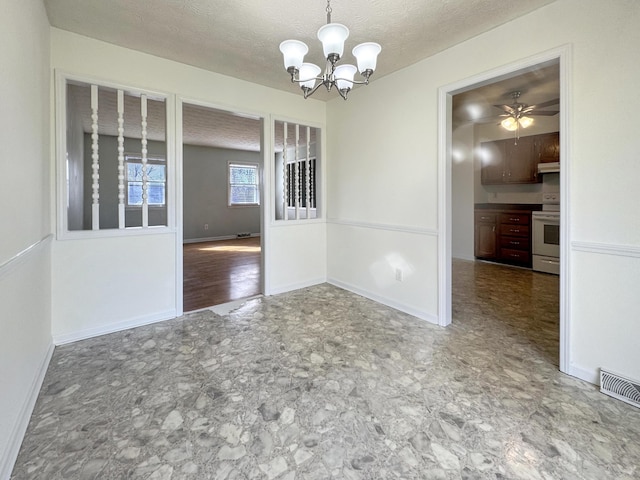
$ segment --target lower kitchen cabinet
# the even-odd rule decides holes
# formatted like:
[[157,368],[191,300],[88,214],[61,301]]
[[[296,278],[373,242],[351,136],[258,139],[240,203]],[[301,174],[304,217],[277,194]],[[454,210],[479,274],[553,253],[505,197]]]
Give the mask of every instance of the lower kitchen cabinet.
[[475,210],[475,258],[490,260],[522,266],[531,267],[531,216],[530,211],[496,210],[483,210]]
[[497,240],[496,221],[497,215],[494,213],[475,212],[475,225],[474,254],[477,258],[490,259],[496,259],[498,247]]

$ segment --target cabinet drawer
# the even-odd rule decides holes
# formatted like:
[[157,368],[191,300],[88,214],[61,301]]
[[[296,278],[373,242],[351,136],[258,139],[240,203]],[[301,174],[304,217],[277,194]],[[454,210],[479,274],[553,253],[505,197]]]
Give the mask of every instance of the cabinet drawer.
[[501,259],[508,260],[520,263],[530,263],[530,255],[529,251],[504,248],[500,248],[500,253]]
[[487,213],[475,211],[475,221],[477,222],[490,223],[495,223],[497,218],[497,214],[495,213]]
[[530,222],[530,214],[510,213],[500,213],[500,223],[506,224],[510,224],[523,225],[528,226]]
[[529,226],[517,225],[510,225],[500,224],[500,234],[503,236],[528,237],[529,237]]
[[517,237],[501,236],[500,245],[502,248],[520,250],[524,250],[529,251],[530,242],[528,237]]

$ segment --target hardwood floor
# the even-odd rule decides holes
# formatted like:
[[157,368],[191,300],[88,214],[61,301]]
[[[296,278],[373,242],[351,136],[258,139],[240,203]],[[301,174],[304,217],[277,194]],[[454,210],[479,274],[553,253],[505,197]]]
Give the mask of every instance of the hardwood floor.
[[251,237],[219,241],[187,244],[183,245],[184,276],[183,293],[184,297],[183,310],[187,312],[225,303],[231,301],[256,295],[260,293],[260,266],[261,250],[259,237]]

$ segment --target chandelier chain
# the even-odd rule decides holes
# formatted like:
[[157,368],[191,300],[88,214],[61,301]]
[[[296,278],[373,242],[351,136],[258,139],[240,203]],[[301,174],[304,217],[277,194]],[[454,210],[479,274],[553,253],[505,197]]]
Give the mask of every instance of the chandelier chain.
[[330,4],[330,0],[327,0],[327,5],[326,9],[327,15],[327,24],[331,23],[331,17],[332,9]]

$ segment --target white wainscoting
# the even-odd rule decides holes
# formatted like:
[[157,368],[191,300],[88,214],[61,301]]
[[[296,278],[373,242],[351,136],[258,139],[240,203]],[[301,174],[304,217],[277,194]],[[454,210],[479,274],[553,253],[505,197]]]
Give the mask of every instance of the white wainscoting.
[[[334,285],[434,324],[438,324],[438,317],[422,305],[416,305],[411,300],[423,301],[430,293],[428,285],[432,284],[435,292],[437,288],[437,280],[436,276],[429,283],[429,274],[425,269],[414,272],[417,278],[406,278],[401,282],[391,281],[387,278],[391,272],[392,266],[386,265],[374,274],[371,272],[373,263],[380,263],[379,253],[389,247],[389,240],[393,246],[391,250],[397,250],[414,259],[414,265],[437,264],[437,245],[438,231],[433,229],[394,224],[356,221],[348,219],[329,218],[327,224],[359,230],[365,229],[373,231],[366,234],[377,247],[371,252],[363,253],[361,247],[349,255],[361,270],[369,266],[368,275],[377,277],[367,278],[363,275],[353,275],[349,278],[349,272],[335,268],[329,269],[327,282]],[[415,237],[425,239],[423,247],[416,247]],[[437,303],[437,295],[433,291],[432,303]],[[329,255],[337,255],[341,252],[330,252]],[[341,249],[341,246],[335,245],[334,250]],[[427,252],[433,249],[431,258]],[[375,230],[378,234],[373,236]]]

